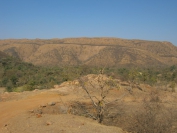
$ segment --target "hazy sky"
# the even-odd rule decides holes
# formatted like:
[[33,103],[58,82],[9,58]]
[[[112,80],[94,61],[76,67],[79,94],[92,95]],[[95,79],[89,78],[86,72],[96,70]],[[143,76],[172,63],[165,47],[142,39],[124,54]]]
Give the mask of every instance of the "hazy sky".
[[169,41],[176,45],[177,45],[177,0],[0,0],[0,39],[15,38],[19,39],[22,38],[30,38],[28,39],[41,38],[45,39],[54,38],[81,37],[115,37],[129,39],[157,40],[160,41]]

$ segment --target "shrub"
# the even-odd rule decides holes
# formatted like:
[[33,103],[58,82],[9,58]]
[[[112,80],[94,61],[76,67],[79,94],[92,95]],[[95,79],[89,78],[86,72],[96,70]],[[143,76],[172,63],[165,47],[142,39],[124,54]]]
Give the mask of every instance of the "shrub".
[[150,99],[145,99],[143,103],[143,109],[142,109],[136,113],[134,120],[136,120],[133,122],[131,127],[130,130],[139,133],[163,133],[170,132],[172,129],[172,124],[173,120],[172,115],[172,111],[166,107],[164,105],[161,101],[159,97],[157,92],[152,92],[150,95]]

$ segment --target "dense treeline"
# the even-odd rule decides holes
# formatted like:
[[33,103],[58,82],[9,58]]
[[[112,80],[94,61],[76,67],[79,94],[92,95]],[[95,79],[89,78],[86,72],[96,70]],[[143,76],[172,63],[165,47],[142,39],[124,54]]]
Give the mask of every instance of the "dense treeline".
[[85,67],[43,67],[35,66],[30,63],[25,63],[16,58],[8,57],[9,58],[4,58],[0,59],[0,86],[8,88],[7,89],[7,91],[22,91],[26,90],[43,89],[49,88],[53,87],[54,84],[59,84],[65,81],[72,80],[79,77],[81,75],[87,74],[90,73],[94,73],[93,71],[85,70],[84,71]]
[[176,83],[177,81],[177,67],[175,66],[170,66],[172,67],[160,68],[116,68],[110,69],[112,68],[106,68],[108,69],[106,73],[111,75],[112,74],[115,78],[118,77],[124,80],[136,83],[145,83],[151,85],[163,84]]
[[[38,89],[44,89],[53,87],[54,84],[59,84],[65,81],[73,80],[83,75],[92,74],[97,74],[101,68],[101,67],[76,66],[64,67],[44,67],[34,66],[33,64],[29,63],[25,63],[20,60],[16,58],[10,57],[6,57],[8,58],[1,58],[0,61],[0,86],[2,87],[6,87],[7,91],[24,91]],[[177,70],[176,66],[172,66],[168,68],[159,69],[151,68],[151,69],[129,68],[104,68],[104,73],[115,78],[120,78],[127,81],[128,80],[132,82],[141,83],[141,82],[146,83],[153,85],[160,82],[165,84],[170,83],[173,85],[177,82]]]

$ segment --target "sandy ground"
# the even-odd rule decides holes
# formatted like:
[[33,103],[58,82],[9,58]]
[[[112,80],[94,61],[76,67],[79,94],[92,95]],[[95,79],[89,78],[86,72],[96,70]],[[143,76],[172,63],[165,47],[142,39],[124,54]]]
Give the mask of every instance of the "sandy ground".
[[70,93],[66,94],[66,90],[64,96],[60,91],[56,90],[52,89],[54,90],[48,90],[32,92],[16,93],[5,93],[1,94],[0,111],[0,133],[41,133],[39,132],[48,133],[84,133],[82,132],[89,133],[108,133],[112,132],[117,133],[121,133],[123,132],[120,128],[116,127],[107,126],[99,124],[97,122],[87,118],[79,116],[75,116],[70,114],[60,114],[56,115],[52,114],[43,114],[38,117],[37,115],[33,113],[28,113],[33,109],[45,104],[53,102],[61,102],[62,98],[62,102],[67,103],[67,101],[73,100],[78,98],[79,97]]
[[[76,86],[76,88],[69,84],[64,84],[54,89],[44,90],[36,90],[31,92],[11,93],[4,92],[3,88],[0,88],[0,133],[126,133],[121,128],[112,126],[107,126],[100,124],[93,120],[89,118],[85,118],[84,116],[80,116],[72,115],[68,112],[64,114],[62,113],[35,113],[34,110],[41,107],[46,105],[49,106],[49,103],[57,103],[55,107],[58,109],[58,105],[67,104],[69,105],[71,101],[81,101],[87,97],[84,91]],[[147,86],[145,92],[135,88],[132,94],[127,94],[122,99],[123,105],[121,106],[127,105],[127,111],[131,112],[134,108],[138,109],[138,106],[150,91],[155,89]],[[177,98],[177,93],[166,92],[161,90],[159,95],[161,98],[163,103],[172,105],[176,108]],[[125,94],[125,87],[122,87],[122,90],[114,89],[110,91],[110,100],[115,99],[113,98],[119,97]],[[119,127],[123,123],[120,119]],[[53,110],[47,110],[50,112]],[[111,123],[106,125],[112,125]]]
[[38,95],[28,97],[24,99],[19,100],[15,100],[2,102],[0,104],[0,127],[1,127],[9,122],[8,121],[8,120],[17,115],[34,108],[35,107],[40,105],[41,104],[54,101],[58,101],[59,97],[57,94],[52,94],[48,93],[50,94],[42,93],[44,94],[36,94]]
[[39,118],[38,118],[35,116],[31,116],[28,114],[22,114],[17,117],[12,119],[10,123],[5,127],[2,128],[1,132],[4,133],[122,133],[122,131],[121,129],[117,127],[105,126],[97,123],[96,121],[89,119],[83,117],[66,114],[54,115],[43,115]]

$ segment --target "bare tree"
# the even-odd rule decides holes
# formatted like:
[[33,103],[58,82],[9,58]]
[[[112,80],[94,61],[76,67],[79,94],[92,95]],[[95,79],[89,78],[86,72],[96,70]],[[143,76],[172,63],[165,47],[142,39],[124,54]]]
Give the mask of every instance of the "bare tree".
[[[88,115],[92,118],[96,120],[100,123],[102,123],[104,115],[104,113],[106,106],[107,105],[111,103],[115,102],[123,98],[127,93],[123,94],[121,97],[110,100],[107,98],[110,93],[110,91],[114,88],[120,89],[119,88],[119,84],[114,81],[114,80],[110,78],[112,77],[108,77],[103,74],[103,70],[100,70],[100,74],[99,74],[95,77],[94,81],[90,81],[85,77],[79,78],[79,83],[82,88],[86,93],[89,99],[90,99],[93,106],[93,108],[95,111],[96,112],[95,115],[86,111],[87,115]],[[80,106],[82,106],[81,103]]]

